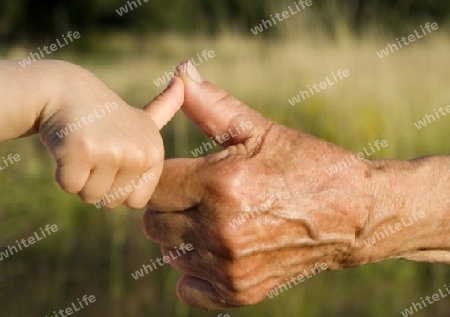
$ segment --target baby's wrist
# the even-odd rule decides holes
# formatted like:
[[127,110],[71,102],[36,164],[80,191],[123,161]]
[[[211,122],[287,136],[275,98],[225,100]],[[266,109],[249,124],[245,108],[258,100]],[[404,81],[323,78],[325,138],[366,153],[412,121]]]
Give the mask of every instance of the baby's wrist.
[[0,61],[0,67],[2,70],[0,74],[0,82],[3,89],[2,93],[5,101],[2,105],[2,116],[0,119],[0,125],[8,125],[8,129],[4,130],[0,135],[0,142],[8,141],[38,133],[40,130],[41,123],[44,118],[49,118],[48,113],[52,111],[51,107],[56,107],[58,104],[57,100],[68,90],[63,86],[84,71],[81,68],[72,64],[60,61],[41,60],[33,63],[25,67],[20,67],[16,61]]
[[39,122],[37,122],[37,126],[40,132],[44,125],[48,125],[52,117],[64,107],[69,107],[73,104],[73,98],[79,98],[84,97],[87,93],[95,91],[99,81],[98,78],[84,68],[68,62],[67,61],[42,61],[43,63],[45,78],[41,87],[46,97],[46,101],[39,110]]

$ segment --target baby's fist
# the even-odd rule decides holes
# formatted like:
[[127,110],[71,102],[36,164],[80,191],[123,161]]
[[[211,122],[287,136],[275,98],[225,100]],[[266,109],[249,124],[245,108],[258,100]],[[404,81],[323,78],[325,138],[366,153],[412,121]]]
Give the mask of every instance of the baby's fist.
[[42,113],[40,128],[41,137],[54,156],[57,164],[56,179],[61,188],[70,194],[77,194],[85,203],[95,203],[97,207],[115,208],[124,203],[131,208],[141,208],[145,206],[153,193],[162,171],[164,158],[164,148],[159,130],[170,120],[183,104],[184,92],[183,82],[176,77],[166,90],[162,93],[143,110],[131,107],[92,74],[79,68],[74,68],[73,73],[60,89],[59,97],[51,101]]

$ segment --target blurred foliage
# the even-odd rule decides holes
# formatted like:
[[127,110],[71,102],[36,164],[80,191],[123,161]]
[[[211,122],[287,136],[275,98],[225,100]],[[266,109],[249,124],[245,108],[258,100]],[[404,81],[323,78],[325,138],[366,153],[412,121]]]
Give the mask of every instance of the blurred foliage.
[[[162,89],[152,83],[180,61],[192,57],[206,49],[215,51],[216,58],[198,66],[205,78],[225,88],[255,109],[274,120],[315,135],[357,152],[376,139],[388,141],[390,147],[376,154],[377,158],[411,158],[424,155],[450,153],[450,147],[444,137],[450,133],[448,119],[444,118],[418,131],[413,124],[437,107],[448,105],[450,98],[450,64],[448,60],[450,45],[445,27],[408,47],[380,61],[375,53],[392,40],[388,33],[407,30],[409,34],[420,23],[432,20],[445,25],[450,6],[447,1],[385,0],[316,1],[310,14],[298,15],[258,36],[252,36],[248,29],[291,3],[271,0],[247,1],[168,0],[163,2],[141,0],[143,6],[121,17],[114,11],[127,2],[115,0],[80,1],[44,0],[16,0],[0,2],[0,58],[20,60],[43,43],[53,42],[64,32],[78,30],[83,34],[81,40],[54,53],[50,57],[71,61],[91,70],[132,105],[142,107]],[[0,252],[17,239],[27,238],[45,224],[58,224],[58,233],[0,262],[0,316],[48,316],[86,294],[96,296],[97,302],[77,315],[82,316],[129,316],[186,317],[215,316],[219,314],[191,309],[176,299],[175,288],[179,273],[167,266],[136,281],[130,275],[160,255],[159,246],[147,241],[142,233],[142,211],[129,211],[123,208],[113,211],[97,210],[62,192],[53,180],[54,163],[37,136],[0,145],[0,157],[18,152],[23,160],[0,173]],[[339,272],[324,273],[288,292],[253,307],[226,311],[231,316],[375,317],[396,316],[420,297],[432,294],[450,280],[450,271],[447,266],[391,261]],[[191,151],[208,139],[181,114],[162,130],[168,157],[191,157]],[[319,82],[340,68],[348,69],[351,74],[349,78],[293,107],[286,101],[308,85]],[[447,317],[450,310],[450,302],[444,299],[413,316]]]
[[[264,0],[257,1],[241,0],[168,0],[164,1],[148,0],[125,1],[121,0],[99,0],[95,1],[83,0],[76,1],[56,0],[17,0],[13,1],[1,1],[0,6],[0,39],[10,43],[18,41],[39,41],[56,38],[70,30],[84,31],[133,31],[157,34],[162,31],[175,31],[190,34],[201,32],[214,35],[223,28],[248,28],[260,23],[261,19],[266,19],[271,14],[292,5],[294,1]],[[359,33],[367,27],[377,24],[390,31],[396,31],[404,26],[399,20],[412,22],[429,18],[440,23],[446,20],[450,13],[450,2],[439,0],[314,0],[312,8],[316,14],[317,19],[331,35],[335,35],[335,18],[337,14],[345,16],[355,33]],[[129,2],[135,2],[139,7],[122,16],[118,15],[115,11]],[[276,28],[271,28],[265,35],[277,33]]]

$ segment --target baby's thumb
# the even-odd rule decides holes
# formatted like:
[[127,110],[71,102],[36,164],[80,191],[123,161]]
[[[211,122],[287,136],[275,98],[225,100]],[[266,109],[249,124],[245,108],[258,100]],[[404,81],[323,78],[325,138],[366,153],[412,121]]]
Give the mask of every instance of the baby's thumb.
[[144,111],[149,114],[159,129],[163,128],[173,117],[183,104],[184,100],[184,85],[182,80],[175,76],[166,89],[144,108]]

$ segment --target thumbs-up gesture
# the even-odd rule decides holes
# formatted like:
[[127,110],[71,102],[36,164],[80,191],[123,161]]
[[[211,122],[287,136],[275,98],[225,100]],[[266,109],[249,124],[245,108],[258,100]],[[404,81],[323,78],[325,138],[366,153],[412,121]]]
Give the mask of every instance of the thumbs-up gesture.
[[67,193],[76,194],[86,203],[96,203],[97,207],[103,206],[114,208],[124,203],[130,208],[143,208],[149,200],[158,181],[163,168],[164,152],[163,143],[159,131],[173,116],[183,104],[184,92],[183,83],[179,78],[175,78],[166,90],[162,93],[143,110],[131,107],[96,77],[86,70],[72,66],[65,69],[67,79],[59,86],[60,90],[54,94],[41,113],[39,131],[42,139],[53,155],[57,165],[56,180]]
[[[179,67],[185,90],[184,113],[211,139],[210,144],[224,147],[221,152],[199,158],[166,160],[161,178],[144,217],[145,232],[149,239],[161,244],[163,255],[170,259],[169,263],[185,275],[178,283],[177,292],[180,299],[190,305],[204,309],[218,309],[256,304],[278,287],[291,288],[327,269],[335,269],[356,265],[351,256],[357,233],[364,226],[371,203],[366,180],[369,170],[367,163],[360,161],[342,172],[331,176],[326,172],[329,167],[346,157],[350,152],[314,137],[271,121],[218,87],[203,80],[193,66],[184,64]],[[192,244],[193,250],[180,254],[176,259],[170,258],[176,248],[184,244]]]

